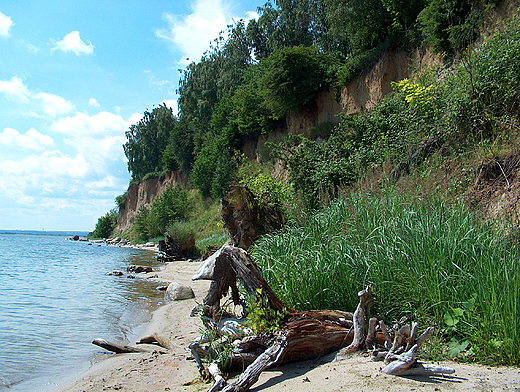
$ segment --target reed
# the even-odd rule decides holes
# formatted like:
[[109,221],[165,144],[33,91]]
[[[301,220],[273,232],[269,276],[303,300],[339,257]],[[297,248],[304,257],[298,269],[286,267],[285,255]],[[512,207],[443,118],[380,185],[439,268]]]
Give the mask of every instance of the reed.
[[520,365],[520,342],[518,317],[520,270],[517,262],[520,252],[517,243],[506,229],[496,223],[481,221],[461,205],[449,205],[438,199],[403,196],[392,190],[387,190],[378,195],[351,194],[297,223],[293,222],[284,233],[266,236],[251,251],[274,290],[287,304],[302,309],[330,309],[353,310],[357,304],[356,293],[368,284],[373,284],[376,292],[376,306],[374,310],[382,318],[390,322],[405,315],[425,325],[437,325],[441,338],[461,343],[470,342],[469,357],[482,361]]

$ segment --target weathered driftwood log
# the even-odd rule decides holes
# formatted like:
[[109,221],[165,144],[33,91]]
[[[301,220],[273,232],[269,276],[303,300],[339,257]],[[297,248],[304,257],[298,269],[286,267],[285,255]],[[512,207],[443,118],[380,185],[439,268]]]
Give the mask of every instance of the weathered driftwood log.
[[132,353],[143,352],[147,352],[149,351],[142,348],[134,347],[133,347],[125,345],[109,342],[103,339],[99,339],[92,340],[92,344],[96,345],[105,349],[112,352],[119,353]]
[[226,386],[223,390],[225,392],[238,392],[247,391],[256,382],[263,371],[272,365],[278,362],[281,356],[283,355],[285,346],[287,342],[287,336],[286,332],[276,333],[274,343],[266,350],[250,365],[246,369],[239,377],[236,381]]
[[[268,366],[312,359],[331,353],[351,344],[354,338],[353,315],[348,312],[332,310],[297,311],[284,304],[274,293],[263,277],[257,265],[245,250],[232,246],[226,246],[220,249],[220,254],[215,260],[213,280],[202,308],[205,314],[214,316],[225,313],[220,307],[220,300],[230,291],[233,302],[238,305],[240,301],[237,283],[240,283],[249,296],[255,296],[260,288],[270,309],[286,314],[279,331],[284,335],[283,344],[267,344],[265,335],[248,336],[236,344],[239,353],[233,354],[232,361],[228,361],[226,370],[234,364],[242,362],[243,366],[252,356],[251,351],[263,351],[253,363],[249,365],[238,383],[226,390],[245,391],[254,383],[260,372]],[[373,302],[369,287],[360,296],[359,318],[365,319]],[[196,360],[200,353],[200,340],[190,347]],[[380,343],[384,343],[384,337],[380,332],[374,339]],[[198,360],[199,370],[203,364]],[[215,324],[222,321],[217,318]],[[273,337],[272,333],[267,335]]]
[[[286,314],[277,332],[248,336],[242,338],[228,334],[231,339],[237,338],[233,355],[226,365],[220,364],[221,370],[229,370],[233,363],[249,364],[240,377],[233,383],[225,387],[224,391],[247,391],[256,381],[260,373],[269,366],[316,358],[342,349],[343,354],[349,354],[369,348],[375,350],[376,356],[387,360],[389,374],[402,374],[412,370],[418,372],[418,367],[427,371],[436,370],[416,363],[417,350],[428,337],[433,329],[429,329],[416,340],[417,324],[394,327],[393,338],[383,322],[378,323],[381,331],[375,331],[378,324],[377,318],[370,318],[370,309],[373,304],[371,285],[359,292],[359,304],[354,314],[333,310],[297,311],[288,307],[276,296],[263,277],[258,267],[245,250],[232,246],[224,246],[215,260],[212,284],[201,308],[208,319],[214,319],[209,328],[218,328],[229,316],[232,321],[234,316],[221,309],[220,301],[230,290],[232,299],[235,304],[241,303],[237,284],[240,283],[250,297],[255,296],[260,288],[269,309]],[[221,387],[220,373],[213,371],[217,376],[214,388]],[[377,350],[385,350],[385,346],[390,347],[390,353],[377,354]],[[199,345],[200,339],[194,347],[197,353],[203,354]],[[199,369],[203,369],[202,362],[198,359]],[[408,320],[404,319],[400,323],[404,323]],[[450,371],[443,368],[443,372]],[[252,357],[256,359],[251,363]]]
[[284,215],[279,207],[266,202],[260,202],[247,187],[241,186],[233,186],[230,190],[222,199],[222,219],[224,226],[229,232],[234,245],[241,248],[246,249],[261,235],[280,229],[284,223]]
[[107,350],[118,354],[125,353],[131,353],[154,352],[158,352],[162,354],[169,352],[163,349],[151,349],[140,347],[135,347],[109,342],[103,339],[98,339],[92,340],[92,344],[96,345],[103,348]]
[[[406,337],[407,342],[406,349],[410,344],[411,346],[408,350],[401,354],[395,354],[400,351],[397,349],[389,353],[385,359],[388,364],[382,371],[387,374],[396,375],[405,375],[426,376],[439,373],[443,373],[450,374],[455,372],[453,368],[422,364],[417,362],[417,354],[419,349],[426,340],[432,335],[434,328],[430,326],[416,341],[415,336],[415,332],[417,329],[417,325],[415,322],[410,331],[410,327],[403,326],[399,331],[401,331],[401,335],[397,334],[392,348],[396,347],[398,339],[403,344],[402,335],[409,335]],[[405,347],[404,344],[399,347]]]
[[222,390],[222,389],[226,384],[226,382],[222,375],[219,365],[217,362],[213,362],[208,368],[208,372],[213,378],[215,382],[211,389],[207,392],[213,392]]

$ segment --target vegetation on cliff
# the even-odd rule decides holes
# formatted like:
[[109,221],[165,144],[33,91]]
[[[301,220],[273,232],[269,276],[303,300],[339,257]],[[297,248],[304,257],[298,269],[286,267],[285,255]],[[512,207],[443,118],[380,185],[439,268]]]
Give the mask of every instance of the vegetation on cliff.
[[[438,52],[456,53],[477,38],[482,11],[478,2],[470,0],[437,1],[341,0],[278,0],[273,4],[269,2],[259,9],[260,19],[250,21],[247,25],[242,21],[230,26],[226,34],[221,34],[199,61],[191,63],[184,72],[179,85],[179,116],[175,117],[167,107],[160,106],[145,114],[143,119],[127,132],[128,141],[124,147],[129,162],[128,166],[134,180],[140,181],[149,173],[178,169],[191,174],[194,183],[206,196],[219,197],[236,178],[235,152],[246,139],[283,127],[287,113],[313,109],[314,98],[322,91],[343,86],[359,71],[367,68],[382,50],[389,48],[408,48],[429,44]],[[482,6],[493,7],[497,1],[485,1]]]

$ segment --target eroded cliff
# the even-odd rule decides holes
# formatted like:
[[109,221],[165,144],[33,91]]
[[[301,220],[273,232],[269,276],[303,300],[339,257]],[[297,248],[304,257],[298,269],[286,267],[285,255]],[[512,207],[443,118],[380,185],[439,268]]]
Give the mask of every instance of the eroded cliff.
[[129,230],[135,220],[137,214],[141,208],[150,208],[151,204],[155,198],[159,197],[168,187],[187,183],[187,178],[178,171],[173,172],[169,172],[160,177],[149,178],[137,184],[131,184],[128,190],[124,208],[120,209],[115,232],[124,232]]

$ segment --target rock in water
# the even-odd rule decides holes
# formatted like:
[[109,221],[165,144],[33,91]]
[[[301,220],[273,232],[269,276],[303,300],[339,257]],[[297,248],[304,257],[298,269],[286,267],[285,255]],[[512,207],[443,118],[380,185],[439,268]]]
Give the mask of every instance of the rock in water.
[[167,293],[171,299],[175,301],[178,300],[190,299],[195,297],[193,290],[190,286],[181,284],[177,282],[173,282],[168,285]]
[[153,272],[153,268],[149,266],[131,265],[130,264],[127,268],[128,273],[129,272],[140,273],[146,273]]

